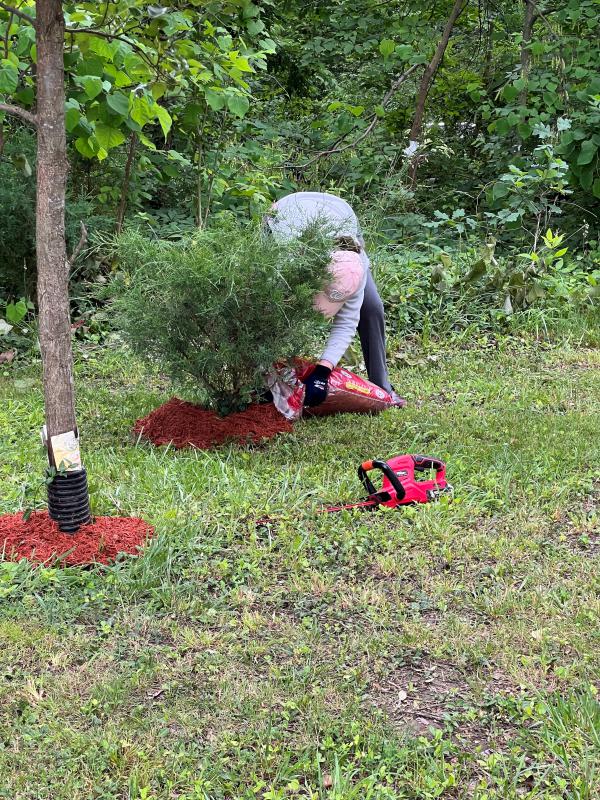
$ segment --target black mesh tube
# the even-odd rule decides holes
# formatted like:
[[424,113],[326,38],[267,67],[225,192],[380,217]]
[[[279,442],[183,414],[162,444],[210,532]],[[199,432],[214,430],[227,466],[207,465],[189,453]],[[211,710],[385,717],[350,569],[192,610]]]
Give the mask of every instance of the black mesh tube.
[[91,514],[89,500],[89,494],[86,470],[82,470],[56,475],[48,487],[48,508],[50,517],[57,522],[60,530],[67,533],[76,533],[80,526],[91,522]]

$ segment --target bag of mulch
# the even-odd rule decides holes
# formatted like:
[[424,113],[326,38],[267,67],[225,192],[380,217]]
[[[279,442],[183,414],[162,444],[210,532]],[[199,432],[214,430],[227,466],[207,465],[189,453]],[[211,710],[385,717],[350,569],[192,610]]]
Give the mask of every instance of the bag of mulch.
[[307,415],[324,416],[339,413],[378,413],[394,405],[394,401],[389,393],[372,383],[341,367],[336,367],[330,375],[327,399],[318,406],[311,408],[304,408],[304,396],[305,390],[303,382],[314,368],[314,364],[297,358],[293,365],[275,366],[267,377],[267,385],[273,396],[273,402],[277,409],[289,420],[298,420],[303,413]]

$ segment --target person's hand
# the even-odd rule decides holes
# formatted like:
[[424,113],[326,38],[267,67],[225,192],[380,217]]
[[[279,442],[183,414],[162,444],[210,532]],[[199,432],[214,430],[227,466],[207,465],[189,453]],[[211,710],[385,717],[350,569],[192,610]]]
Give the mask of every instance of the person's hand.
[[314,407],[319,405],[326,399],[328,390],[328,379],[333,369],[320,362],[305,380],[305,394],[304,405],[308,407]]

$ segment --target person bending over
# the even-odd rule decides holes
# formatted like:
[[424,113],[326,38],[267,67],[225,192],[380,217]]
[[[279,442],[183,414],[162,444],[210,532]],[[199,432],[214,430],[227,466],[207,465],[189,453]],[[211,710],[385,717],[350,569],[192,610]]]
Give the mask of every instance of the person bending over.
[[300,236],[307,226],[317,221],[333,236],[335,248],[330,267],[333,277],[329,288],[316,298],[316,306],[327,316],[333,318],[332,328],[325,348],[314,370],[306,381],[305,405],[315,406],[326,400],[329,376],[349,346],[357,330],[369,380],[391,394],[397,406],[404,405],[404,401],[395,392],[389,381],[386,356],[384,308],[372,275],[359,222],[351,206],[339,196],[318,192],[298,192],[286,196],[275,202],[266,218],[268,229],[283,240]]

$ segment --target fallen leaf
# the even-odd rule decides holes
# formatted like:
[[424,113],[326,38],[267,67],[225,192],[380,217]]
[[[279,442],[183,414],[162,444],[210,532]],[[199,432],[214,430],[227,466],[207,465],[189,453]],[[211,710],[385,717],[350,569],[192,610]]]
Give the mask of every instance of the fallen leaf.
[[404,690],[400,690],[398,693],[398,704],[399,704],[406,700],[407,696],[407,692]]
[[324,788],[328,789],[332,787],[333,785],[333,779],[331,775],[327,773],[323,775],[323,784]]
[[12,362],[16,354],[16,350],[7,350],[9,351],[0,352],[0,364],[4,363],[8,363]]

